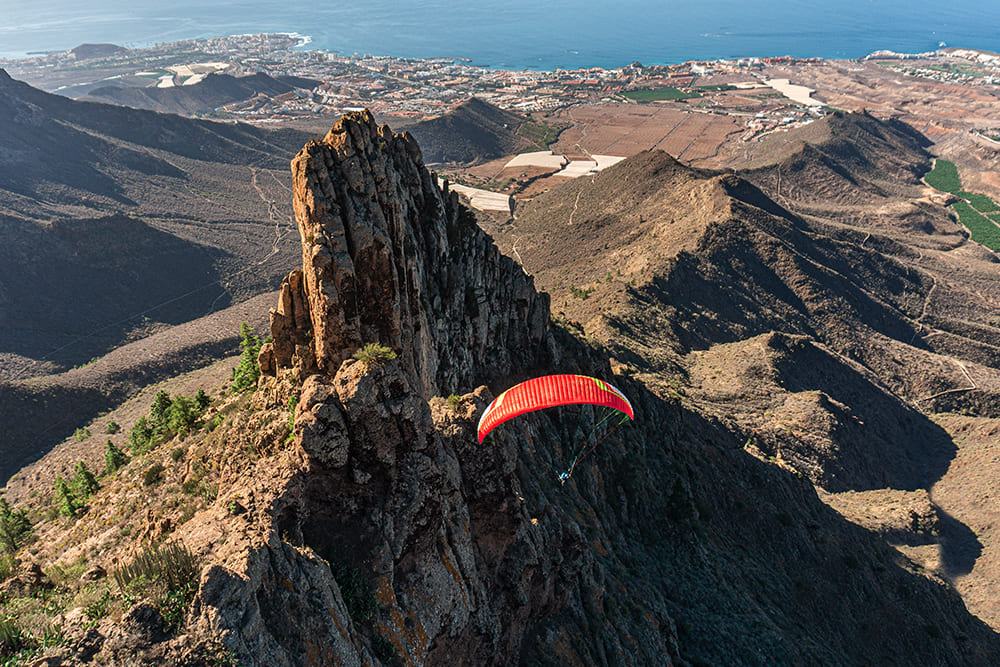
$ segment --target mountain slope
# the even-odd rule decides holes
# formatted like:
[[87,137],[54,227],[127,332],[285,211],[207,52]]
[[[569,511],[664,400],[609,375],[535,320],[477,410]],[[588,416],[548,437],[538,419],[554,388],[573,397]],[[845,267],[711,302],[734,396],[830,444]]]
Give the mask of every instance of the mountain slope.
[[544,146],[536,146],[533,140],[524,136],[520,131],[527,122],[525,118],[513,112],[504,110],[477,98],[473,97],[445,115],[416,123],[405,128],[418,140],[425,160],[431,163],[475,163],[488,161],[527,150],[544,150]]
[[78,365],[145,331],[194,318],[275,287],[298,253],[287,204],[288,181],[285,164],[307,135],[291,131],[269,132],[246,126],[208,122],[102,104],[79,102],[31,88],[0,71],[0,123],[8,130],[0,135],[0,222],[5,240],[0,253],[0,354],[17,356],[19,366],[27,370],[31,361],[49,360],[65,366]]
[[[538,201],[572,217],[572,225],[535,229],[518,219],[538,266],[585,276],[605,267],[574,266],[582,228],[623,261],[635,261],[631,285],[604,284],[566,307],[562,325],[547,318],[548,297],[468,219],[454,195],[438,189],[411,138],[375,126],[369,114],[349,114],[321,141],[309,142],[293,163],[295,208],[303,244],[303,268],[288,274],[271,320],[273,339],[259,355],[264,375],[252,397],[215,397],[203,429],[160,445],[105,480],[84,515],[39,526],[46,538],[34,556],[66,564],[82,556],[111,569],[112,554],[133,554],[137,538],[181,541],[198,560],[198,590],[182,628],[165,633],[157,620],[167,604],[112,599],[123,619],[101,618],[91,632],[66,624],[65,654],[86,643],[107,662],[206,660],[220,644],[241,664],[295,665],[316,658],[343,664],[896,664],[993,665],[1000,654],[1000,636],[967,611],[957,593],[887,544],[881,533],[853,524],[820,500],[812,483],[865,489],[883,481],[873,467],[885,466],[890,481],[916,485],[941,474],[949,440],[870,371],[833,347],[854,340],[840,328],[815,339],[838,307],[848,323],[889,340],[906,333],[908,297],[889,288],[872,290],[836,269],[836,253],[849,245],[827,238],[738,178],[689,171],[661,154],[647,154],[607,170],[590,183],[598,193],[610,182],[626,206],[620,216],[577,184]],[[478,443],[474,426],[490,398],[519,378],[553,371],[607,377],[632,400],[637,420],[609,436],[563,485],[557,482],[581,426],[589,428],[593,414],[554,410],[521,416]],[[761,429],[756,404],[778,412],[801,442],[769,455],[761,449],[791,443]],[[892,256],[870,261],[870,276],[920,289]],[[769,310],[730,320],[772,289],[780,291]],[[874,447],[848,447],[873,417],[886,421],[871,432]],[[351,356],[369,342],[387,346],[399,355],[369,353]],[[769,333],[784,316],[789,329],[813,327],[809,334]],[[611,360],[596,340],[615,328]],[[722,293],[738,265],[746,282]],[[713,311],[743,290],[743,302]],[[915,460],[887,467],[903,451]],[[596,302],[607,312],[605,320],[588,311]],[[134,503],[139,484],[149,505]],[[894,440],[899,433],[927,443]]]
[[[0,383],[0,423],[3,427],[3,436],[0,440],[0,482],[7,484],[10,477],[30,462],[43,458],[53,447],[69,439],[78,428],[84,428],[107,411],[115,408],[147,386],[207,365],[237,352],[241,322],[246,322],[257,331],[264,331],[267,323],[267,310],[274,302],[274,293],[265,293],[202,317],[173,326],[120,346],[88,364],[62,372]],[[101,447],[108,438],[96,430],[83,441],[73,443],[78,447]],[[42,465],[42,473],[35,476],[35,482],[41,479],[46,487],[51,486],[56,470]]]
[[94,101],[154,111],[187,115],[194,115],[210,112],[223,105],[249,99],[258,95],[276,96],[299,89],[310,90],[318,85],[318,81],[298,77],[286,76],[271,77],[263,72],[242,77],[235,77],[227,74],[211,73],[196,84],[163,88],[155,87],[140,88],[132,86],[106,86],[93,89],[79,99],[83,101]]
[[[868,511],[848,493],[910,489],[901,506],[922,517],[925,504],[943,527],[913,535],[903,522],[885,530],[906,533],[902,547],[919,562],[949,578],[982,618],[1000,619],[995,601],[982,593],[1000,556],[990,548],[989,504],[957,503],[952,490],[946,507],[937,505],[935,488],[955,488],[948,476],[967,439],[964,430],[943,429],[949,411],[973,415],[983,433],[995,427],[1000,411],[999,303],[995,255],[970,241],[938,197],[916,179],[929,160],[909,130],[859,114],[832,119],[833,137],[794,153],[795,170],[787,160],[743,174],[712,174],[688,170],[662,153],[639,155],[593,177],[554,190],[523,207],[512,224],[491,229],[502,248],[513,248],[570,325],[603,344],[616,359],[667,394],[682,396],[703,411],[740,426],[746,450],[842,495],[849,516],[868,526]],[[853,182],[860,192],[827,200],[816,195],[815,183],[824,183],[830,193],[848,193]],[[965,495],[988,493],[964,477]],[[856,148],[844,147],[839,131],[860,139]],[[760,182],[766,193],[741,177]],[[949,557],[929,556],[936,549]]]

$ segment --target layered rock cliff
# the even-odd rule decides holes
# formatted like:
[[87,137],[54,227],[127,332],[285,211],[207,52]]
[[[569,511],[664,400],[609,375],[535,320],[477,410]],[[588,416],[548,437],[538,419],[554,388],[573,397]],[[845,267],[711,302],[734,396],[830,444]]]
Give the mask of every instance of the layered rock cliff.
[[399,351],[400,365],[415,389],[428,396],[537,366],[545,357],[544,340],[548,325],[548,298],[535,292],[532,280],[515,264],[501,255],[489,238],[478,232],[473,214],[459,205],[457,195],[439,189],[432,174],[423,166],[419,148],[409,134],[394,134],[386,125],[379,129],[368,112],[343,118],[322,141],[309,142],[292,162],[295,210],[303,245],[303,269],[292,273],[282,285],[281,302],[272,317],[273,343],[262,351],[262,366],[272,372],[277,368],[293,365],[305,374],[317,370],[332,376],[348,356],[367,343],[377,343]]

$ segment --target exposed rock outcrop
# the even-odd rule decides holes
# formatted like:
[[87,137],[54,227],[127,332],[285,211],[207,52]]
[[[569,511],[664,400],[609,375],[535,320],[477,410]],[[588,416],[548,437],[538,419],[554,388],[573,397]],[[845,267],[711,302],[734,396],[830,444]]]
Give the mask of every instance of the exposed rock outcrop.
[[[296,213],[303,242],[303,269],[288,276],[272,319],[273,341],[261,350],[262,379],[248,412],[218,433],[232,452],[216,504],[176,532],[197,553],[213,553],[192,611],[193,635],[215,637],[246,664],[723,664],[891,664],[917,659],[930,664],[991,664],[1000,651],[999,637],[965,611],[958,596],[910,570],[890,546],[822,504],[809,481],[745,452],[746,433],[710,414],[681,404],[624,375],[615,378],[641,418],[604,442],[564,486],[556,478],[588,413],[567,420],[555,411],[524,417],[477,443],[475,422],[492,395],[482,382],[506,386],[519,375],[552,370],[611,376],[608,358],[557,327],[548,330],[548,300],[513,262],[504,257],[423,166],[414,141],[380,127],[366,113],[348,115],[321,141],[310,142],[293,162]],[[351,354],[369,342],[391,347],[399,358],[354,360]]]
[[321,141],[310,141],[293,161],[294,206],[303,244],[303,270],[291,274],[282,286],[281,303],[272,316],[273,344],[262,351],[262,366],[272,372],[280,367],[296,366],[304,375],[317,370],[333,376],[343,360],[365,344],[378,343],[400,352],[400,364],[415,387],[425,396],[464,387],[519,369],[534,367],[544,360],[549,298],[535,291],[532,279],[498,251],[487,236],[477,231],[474,216],[460,206],[456,195],[438,187],[434,176],[423,166],[419,147],[407,133],[395,134],[386,126],[378,128],[368,112],[345,115]]

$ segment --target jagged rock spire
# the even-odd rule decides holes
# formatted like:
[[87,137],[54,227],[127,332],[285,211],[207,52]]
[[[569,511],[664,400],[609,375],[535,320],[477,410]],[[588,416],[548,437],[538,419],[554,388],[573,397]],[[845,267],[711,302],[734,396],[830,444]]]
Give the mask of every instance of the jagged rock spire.
[[479,230],[471,213],[459,206],[457,196],[438,187],[435,176],[424,167],[419,147],[408,133],[395,134],[386,126],[378,127],[369,111],[345,114],[321,141],[310,141],[292,161],[295,211],[303,246],[303,268],[285,279],[278,309],[272,312],[273,344],[264,348],[261,359],[265,373],[292,366],[333,376],[343,360],[368,342],[391,347],[399,353],[401,367],[426,394],[470,386],[496,375],[512,373],[539,362],[548,323],[548,297],[536,292],[531,278],[495,248],[490,238]]

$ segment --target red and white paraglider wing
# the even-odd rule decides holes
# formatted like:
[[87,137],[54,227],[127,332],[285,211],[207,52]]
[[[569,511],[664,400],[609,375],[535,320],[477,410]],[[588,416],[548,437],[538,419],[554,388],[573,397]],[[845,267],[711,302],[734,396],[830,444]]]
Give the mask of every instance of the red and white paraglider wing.
[[525,413],[550,407],[575,404],[589,404],[606,407],[622,412],[634,421],[634,414],[631,404],[621,391],[606,382],[592,377],[577,375],[550,375],[529,380],[516,385],[499,395],[485,410],[478,425],[478,435],[480,444],[488,433],[499,424]]

